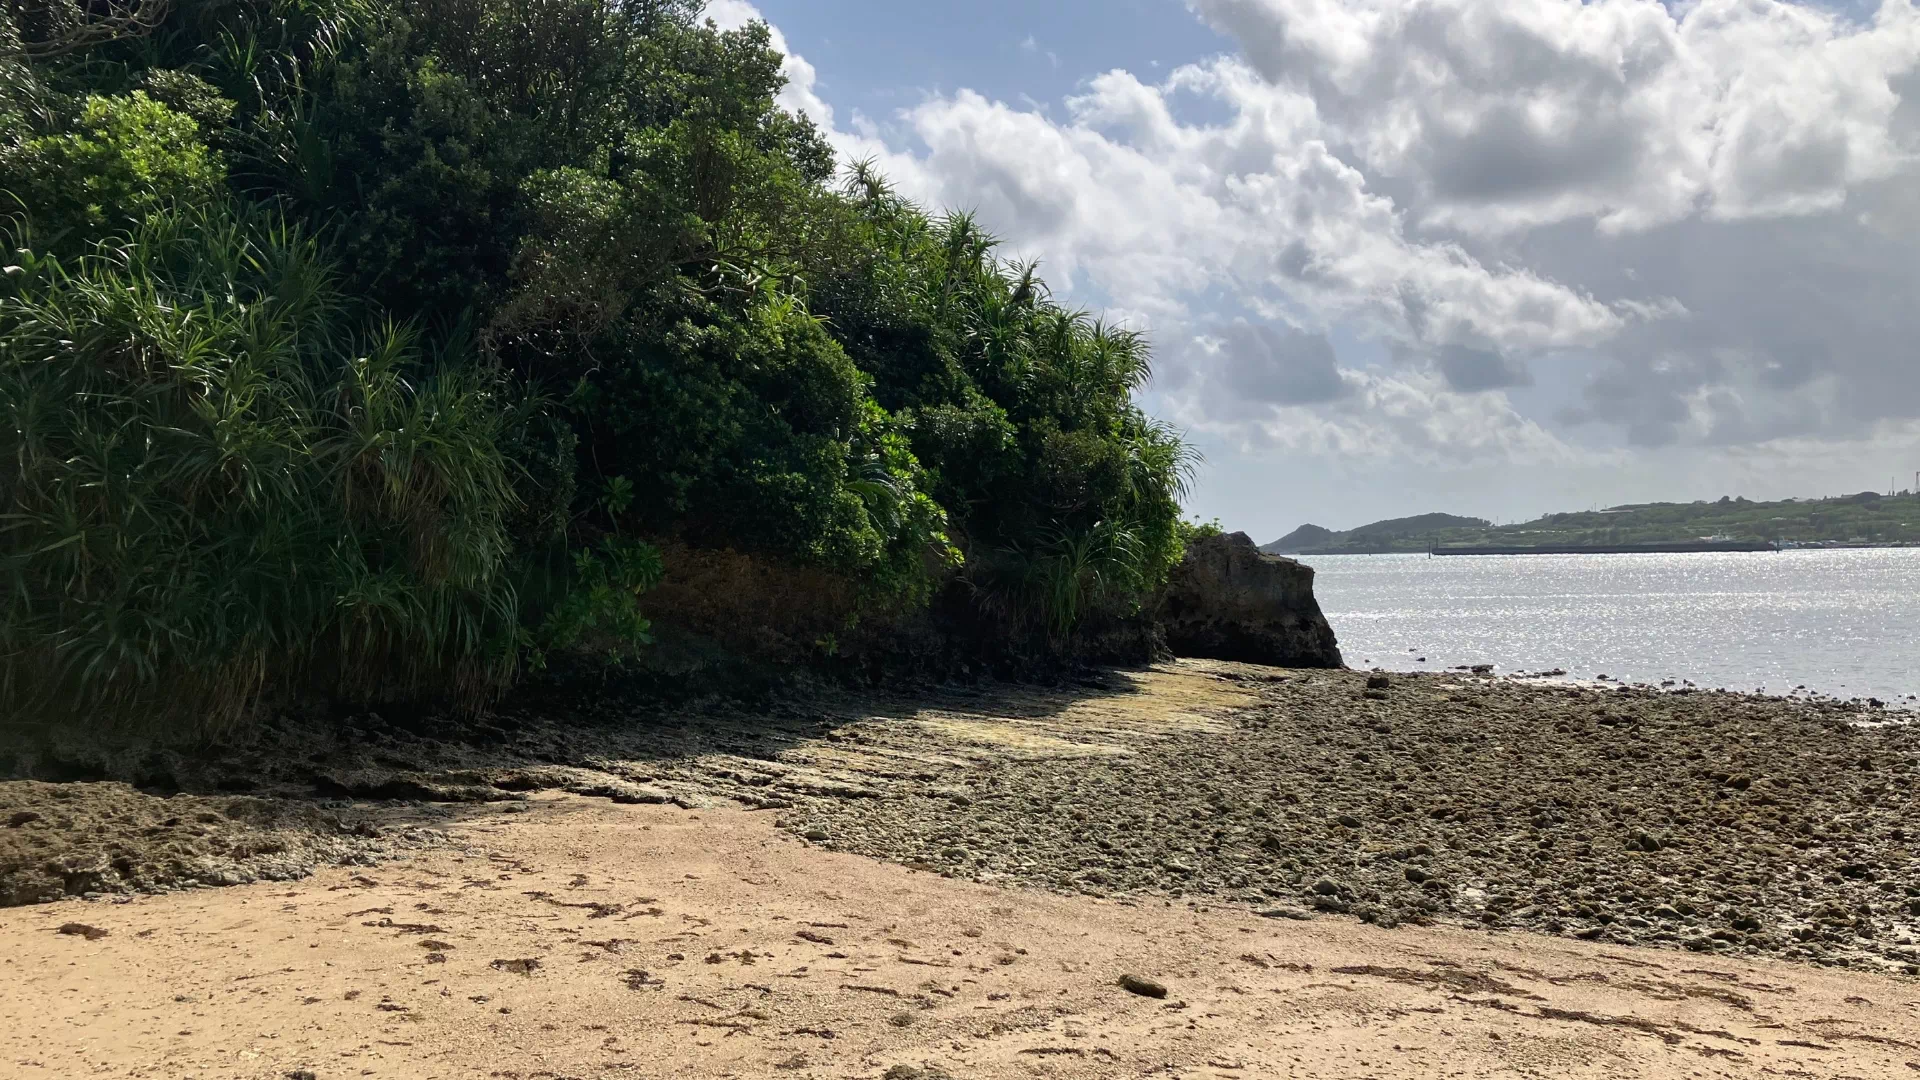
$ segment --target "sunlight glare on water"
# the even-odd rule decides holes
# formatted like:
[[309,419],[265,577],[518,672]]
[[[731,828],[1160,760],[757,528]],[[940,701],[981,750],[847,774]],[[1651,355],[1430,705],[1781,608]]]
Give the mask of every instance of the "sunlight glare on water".
[[1842,697],[1878,697],[1891,702],[1920,692],[1920,549],[1831,549],[1759,553],[1483,556],[1363,555],[1302,557],[1316,572],[1315,592],[1351,667],[1411,671],[1490,663],[1501,673],[1563,669],[1573,678],[1609,677],[1635,681],[1690,680],[1700,686],[1784,694],[1798,686]]

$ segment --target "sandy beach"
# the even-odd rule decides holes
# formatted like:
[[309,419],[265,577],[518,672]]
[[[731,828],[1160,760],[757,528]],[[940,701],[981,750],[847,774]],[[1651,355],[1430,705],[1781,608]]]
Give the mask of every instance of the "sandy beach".
[[[10,909],[1,917],[0,1074],[19,1077],[279,1078],[920,1077],[1665,1077],[1909,1075],[1920,1060],[1920,994],[1907,979],[1449,928],[1382,930],[1351,919],[1271,920],[1236,905],[1055,896],[965,882],[808,846],[754,811],[621,806],[571,795],[539,795],[519,814],[482,810],[452,828],[457,841],[371,870],[328,869],[304,881]],[[1140,997],[1117,984],[1123,974],[1158,982],[1166,998]],[[78,922],[106,935],[58,932]]]
[[289,725],[229,760],[141,758],[186,790],[170,796],[114,783],[0,783],[0,882],[18,898],[67,898],[0,910],[0,1075],[191,1077],[1157,1077],[1906,1076],[1920,1069],[1920,984],[1911,979],[1908,729],[1840,703],[1544,686],[1463,675],[1390,678],[1185,662],[1048,689],[982,685],[895,699],[824,699],[631,723],[502,716],[497,737],[461,743],[373,721],[336,741]]

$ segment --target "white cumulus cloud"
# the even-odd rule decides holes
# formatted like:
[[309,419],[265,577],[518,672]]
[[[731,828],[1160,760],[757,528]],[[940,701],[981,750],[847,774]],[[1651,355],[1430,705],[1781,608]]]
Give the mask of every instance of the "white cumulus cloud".
[[[1159,407],[1241,449],[1433,462],[1614,460],[1615,448],[1828,446],[1885,449],[1920,421],[1920,304],[1920,12],[1911,0],[1885,0],[1862,20],[1787,0],[1192,0],[1191,9],[1237,48],[1150,78],[1119,69],[1090,76],[1059,110],[1022,107],[969,90],[932,95],[890,116],[837,123],[804,59],[790,58],[788,105],[818,120],[847,157],[873,157],[906,193],[932,206],[973,209],[1070,295],[1132,314],[1160,343]],[[1327,335],[1381,345],[1385,366],[1335,356]],[[1516,392],[1559,393],[1559,406],[1523,413]],[[742,0],[721,0],[712,10],[752,17]]]

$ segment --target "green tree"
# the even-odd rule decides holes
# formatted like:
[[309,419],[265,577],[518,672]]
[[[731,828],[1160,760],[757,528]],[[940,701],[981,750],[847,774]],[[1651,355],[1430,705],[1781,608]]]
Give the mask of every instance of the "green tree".
[[203,202],[215,198],[225,177],[221,159],[201,140],[197,122],[139,91],[123,96],[87,95],[68,131],[43,135],[10,146],[0,145],[0,189],[9,192],[18,206],[31,207],[36,228],[54,242],[71,234],[70,243],[80,243],[134,226],[148,214],[174,204]]
[[[810,122],[779,107],[782,61],[764,24],[721,32],[691,0],[178,0],[155,25],[113,24],[113,5],[52,7],[0,6],[0,207],[14,254],[0,312],[0,395],[11,421],[0,567],[10,576],[0,640],[4,693],[29,694],[28,672],[59,672],[36,707],[65,698],[129,716],[218,687],[216,717],[232,722],[274,694],[439,694],[478,703],[559,650],[619,660],[647,641],[644,593],[665,571],[655,542],[731,551],[775,571],[829,578],[859,600],[853,618],[888,618],[929,601],[994,623],[1009,646],[1069,649],[1088,622],[1127,617],[1164,578],[1188,536],[1178,509],[1194,460],[1176,432],[1144,416],[1133,400],[1150,375],[1148,341],[1053,302],[1036,267],[998,259],[997,242],[965,214],[934,215],[897,197],[869,166],[836,183],[834,154]],[[269,584],[288,584],[288,602],[268,603]]]

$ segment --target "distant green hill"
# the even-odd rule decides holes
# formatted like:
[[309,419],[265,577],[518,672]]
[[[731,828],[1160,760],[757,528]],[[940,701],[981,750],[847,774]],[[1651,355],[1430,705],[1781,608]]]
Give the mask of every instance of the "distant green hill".
[[1791,545],[1823,546],[1920,544],[1920,495],[1906,491],[1894,496],[1863,492],[1851,495],[1763,503],[1729,496],[1712,502],[1629,504],[1596,511],[1549,514],[1531,522],[1497,527],[1484,520],[1437,513],[1387,520],[1339,533],[1307,525],[1263,549],[1286,554],[1372,553],[1427,550],[1429,544],[1530,546],[1576,544],[1613,545],[1693,541],[1711,537],[1747,541],[1776,541]]
[[1279,554],[1288,554],[1325,546],[1335,541],[1338,535],[1332,531],[1313,524],[1304,524],[1282,538],[1261,548],[1265,552]]
[[1493,528],[1489,520],[1439,513],[1421,515],[1380,521],[1351,530],[1345,536],[1348,543],[1388,542],[1404,538],[1421,538],[1445,530]]
[[1402,550],[1401,545],[1413,544],[1416,549],[1424,550],[1427,538],[1441,532],[1492,528],[1488,520],[1438,513],[1429,514],[1384,520],[1339,533],[1314,525],[1304,525],[1262,549],[1270,553],[1289,554],[1313,551],[1385,551]]

